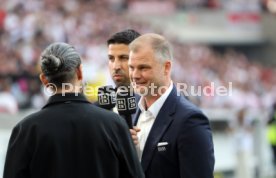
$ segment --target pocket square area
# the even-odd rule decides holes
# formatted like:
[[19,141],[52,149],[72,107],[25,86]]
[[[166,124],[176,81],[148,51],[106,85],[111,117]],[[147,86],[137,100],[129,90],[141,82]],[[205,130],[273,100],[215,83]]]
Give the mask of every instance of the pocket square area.
[[166,151],[167,148],[166,148],[168,144],[168,142],[160,142],[157,144],[157,148],[159,152],[163,152]]
[[160,142],[156,145],[159,147],[159,146],[163,146],[168,145],[168,142]]
[[158,151],[161,152],[166,151],[166,147],[164,146],[160,146],[159,148],[158,146]]

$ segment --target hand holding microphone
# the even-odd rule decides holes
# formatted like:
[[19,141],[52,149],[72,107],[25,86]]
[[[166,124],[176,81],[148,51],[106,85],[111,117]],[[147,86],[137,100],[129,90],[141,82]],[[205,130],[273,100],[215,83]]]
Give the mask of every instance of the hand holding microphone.
[[141,129],[135,126],[134,127],[129,129],[131,134],[132,139],[135,145],[138,145],[139,141],[138,136],[137,135],[139,131],[140,133]]

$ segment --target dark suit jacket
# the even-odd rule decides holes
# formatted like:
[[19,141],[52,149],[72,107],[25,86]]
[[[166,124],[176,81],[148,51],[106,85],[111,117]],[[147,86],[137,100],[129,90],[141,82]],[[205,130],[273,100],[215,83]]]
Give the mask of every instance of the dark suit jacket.
[[[147,139],[144,149],[141,162],[146,178],[213,178],[214,160],[214,152],[211,132],[208,120],[199,109],[184,98],[184,97],[177,94],[176,86],[174,86],[172,91],[161,108],[154,123]],[[136,117],[136,124],[141,111],[138,109]],[[157,147],[158,143],[163,143],[163,146]]]
[[123,120],[118,115],[94,106],[86,100],[84,96],[80,94],[76,97],[73,93],[64,95],[58,94],[51,97],[45,107],[40,111],[29,116],[16,125],[12,132],[7,153],[4,171],[4,178],[131,178],[140,178],[144,177],[142,169],[139,161],[127,126]]

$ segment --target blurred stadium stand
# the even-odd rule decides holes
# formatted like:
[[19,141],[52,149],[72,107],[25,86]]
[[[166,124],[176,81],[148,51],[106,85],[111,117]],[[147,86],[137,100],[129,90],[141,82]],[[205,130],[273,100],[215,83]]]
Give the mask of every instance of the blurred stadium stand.
[[[84,75],[86,86],[93,87],[112,83],[107,68],[106,39],[115,32],[128,28],[133,28],[141,33],[152,32],[163,34],[172,42],[175,53],[175,59],[173,69],[173,76],[174,82],[185,83],[189,86],[198,87],[209,87],[210,92],[223,85],[230,91],[229,82],[231,82],[232,96],[193,95],[191,87],[187,89],[189,100],[202,107],[211,120],[214,136],[216,159],[216,178],[226,178],[233,176],[236,165],[235,158],[235,148],[233,137],[229,131],[229,125],[236,117],[237,110],[247,107],[250,117],[253,121],[254,151],[253,165],[254,175],[262,178],[271,174],[270,153],[265,135],[267,115],[273,102],[276,101],[276,61],[275,57],[276,39],[276,16],[268,12],[265,4],[267,0],[158,0],[152,1],[122,0],[2,0],[0,10],[0,168],[0,176],[2,173],[3,161],[7,143],[11,129],[23,116],[40,108],[44,105],[48,97],[38,78],[39,70],[38,65],[40,52],[50,43],[56,41],[63,41],[74,45],[83,57]],[[88,98],[92,101],[96,99],[96,91],[87,93]]]

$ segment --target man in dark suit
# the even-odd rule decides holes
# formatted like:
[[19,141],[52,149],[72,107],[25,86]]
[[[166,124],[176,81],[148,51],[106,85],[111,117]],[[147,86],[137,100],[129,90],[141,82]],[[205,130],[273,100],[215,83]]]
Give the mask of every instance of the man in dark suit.
[[192,104],[181,95],[177,91],[171,80],[171,72],[173,55],[171,47],[168,41],[162,36],[155,34],[144,34],[137,38],[129,45],[130,49],[129,69],[130,77],[132,83],[135,91],[142,96],[138,104],[139,108],[137,112],[136,123],[140,131],[135,128],[131,130],[141,162],[146,178],[212,178],[214,166],[214,152],[211,132],[208,119],[197,107]]
[[54,43],[45,49],[41,57],[41,66],[42,72],[40,79],[44,85],[56,89],[54,95],[50,97],[47,104],[39,111],[30,115],[17,124],[14,128],[12,132],[8,147],[3,178],[86,178],[90,177],[101,178],[144,178],[143,172],[139,161],[129,131],[125,122],[115,113],[101,109],[89,103],[81,92],[82,88],[82,72],[81,59],[79,55],[73,47],[64,43]]

